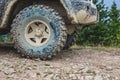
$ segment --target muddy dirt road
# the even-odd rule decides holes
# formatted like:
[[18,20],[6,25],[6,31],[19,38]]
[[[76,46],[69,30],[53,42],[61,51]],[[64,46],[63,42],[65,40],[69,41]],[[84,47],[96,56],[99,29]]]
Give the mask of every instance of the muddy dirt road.
[[21,58],[17,52],[12,48],[0,48],[0,80],[120,80],[120,49],[94,49],[88,48],[77,50],[70,50],[61,52],[60,54],[56,56],[53,60],[49,61],[32,60],[23,58]]

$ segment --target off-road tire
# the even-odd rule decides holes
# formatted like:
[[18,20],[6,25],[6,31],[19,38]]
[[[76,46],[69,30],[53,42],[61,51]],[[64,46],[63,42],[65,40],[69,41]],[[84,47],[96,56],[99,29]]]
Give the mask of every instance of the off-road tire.
[[69,49],[72,45],[74,45],[77,39],[79,31],[80,30],[84,28],[83,25],[76,25],[76,27],[73,33],[71,34],[67,34],[67,41],[63,49],[65,50]]
[[[67,34],[65,24],[62,20],[62,19],[58,14],[57,12],[56,12],[52,9],[46,6],[38,5],[34,5],[30,6],[26,8],[19,12],[19,13],[13,21],[13,24],[10,26],[12,27],[11,31],[12,35],[11,34],[14,43],[14,47],[16,48],[18,52],[20,52],[22,56],[29,58],[40,58],[42,60],[50,59],[59,52],[63,49],[64,45],[66,42]],[[49,25],[50,31],[51,32],[50,39],[46,44],[41,46],[37,46],[37,47],[30,44],[29,44],[25,38],[24,34],[25,32],[26,25],[30,22],[34,20],[35,20],[38,19],[46,22],[47,25]]]
[[68,33],[67,38],[67,40],[65,45],[63,49],[66,50],[70,48],[76,41],[77,37],[77,31],[73,31],[75,32],[70,35]]

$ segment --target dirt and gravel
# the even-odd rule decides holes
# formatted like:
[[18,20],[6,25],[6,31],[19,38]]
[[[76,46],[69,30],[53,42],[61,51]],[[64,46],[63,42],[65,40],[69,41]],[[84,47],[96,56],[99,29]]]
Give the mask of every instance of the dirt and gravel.
[[99,49],[87,48],[83,48],[79,50],[71,50],[63,51],[52,60],[48,61],[33,60],[29,59],[21,58],[19,54],[12,48],[8,48],[10,47],[6,48],[0,48],[0,80],[120,80],[120,49]]

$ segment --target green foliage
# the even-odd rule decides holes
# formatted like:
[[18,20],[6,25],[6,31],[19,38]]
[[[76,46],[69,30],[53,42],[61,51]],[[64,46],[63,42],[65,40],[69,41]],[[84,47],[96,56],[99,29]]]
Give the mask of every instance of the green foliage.
[[118,10],[117,9],[116,3],[114,1],[113,4],[110,10],[109,11],[108,7],[105,6],[104,1],[105,0],[97,1],[99,0],[94,0],[94,2],[97,6],[99,14],[99,22],[97,24],[89,26],[90,27],[86,27],[80,30],[79,33],[78,38],[76,43],[80,45],[96,46],[100,45],[103,46],[119,46],[120,42],[120,11]]
[[0,35],[0,42],[4,42],[7,43],[12,42],[11,38],[10,37],[11,34],[9,32],[8,34],[2,35]]
[[117,9],[116,3],[114,1],[113,4],[109,13],[109,24],[108,25],[110,30],[109,31],[111,38],[112,42],[110,43],[117,45],[115,46],[119,46],[120,42],[120,11],[118,10]]

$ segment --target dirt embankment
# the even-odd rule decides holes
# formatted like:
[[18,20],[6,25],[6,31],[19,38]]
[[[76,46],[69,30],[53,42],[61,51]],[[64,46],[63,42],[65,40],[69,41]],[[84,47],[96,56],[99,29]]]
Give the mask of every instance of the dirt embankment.
[[52,60],[50,61],[31,60],[29,59],[21,58],[17,52],[12,48],[0,48],[0,80],[120,80],[120,49],[103,49],[105,50],[99,49],[87,49],[73,50],[63,51]]

